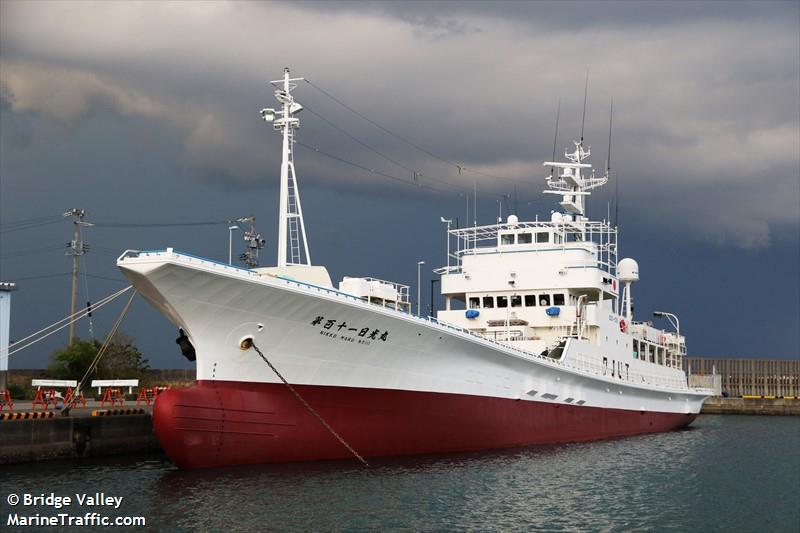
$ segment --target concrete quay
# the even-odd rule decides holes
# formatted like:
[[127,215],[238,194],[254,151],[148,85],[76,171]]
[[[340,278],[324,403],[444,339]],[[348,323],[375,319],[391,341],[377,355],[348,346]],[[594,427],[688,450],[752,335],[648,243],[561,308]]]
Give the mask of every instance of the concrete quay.
[[701,414],[726,414],[749,415],[800,415],[800,398],[791,399],[779,398],[735,398],[711,397],[704,402]]
[[[51,418],[0,420],[0,464],[4,464],[44,460],[161,451],[152,430],[151,408],[129,404],[124,406],[104,407],[97,402],[87,402],[87,408],[73,409],[70,415],[62,416],[59,410],[49,410],[54,414]],[[32,411],[30,402],[15,401],[13,413],[43,413],[41,409]],[[117,414],[131,410],[138,414]],[[0,414],[9,412],[4,410]]]

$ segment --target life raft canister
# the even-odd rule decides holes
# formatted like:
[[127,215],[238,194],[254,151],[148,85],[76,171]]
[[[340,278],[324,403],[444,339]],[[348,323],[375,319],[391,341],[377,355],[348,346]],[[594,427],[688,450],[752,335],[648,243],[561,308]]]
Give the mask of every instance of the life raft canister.
[[624,333],[627,331],[628,327],[626,322],[625,319],[621,319],[619,323],[620,331]]

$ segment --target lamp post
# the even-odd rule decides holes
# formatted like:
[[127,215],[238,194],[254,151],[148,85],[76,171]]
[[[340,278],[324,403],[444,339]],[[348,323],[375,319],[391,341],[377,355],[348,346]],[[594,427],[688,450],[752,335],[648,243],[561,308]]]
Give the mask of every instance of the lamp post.
[[[676,330],[678,348],[678,352],[680,355],[684,355],[683,345],[681,341],[679,321],[678,317],[674,314],[666,312],[660,311],[654,311],[653,314],[654,317],[663,317],[667,318],[672,325]],[[672,364],[678,364],[679,360],[674,360]],[[691,370],[689,370],[689,374],[691,374]]]
[[654,317],[663,317],[667,318],[672,325],[676,330],[677,335],[680,339],[680,330],[679,321],[678,317],[674,314],[666,312],[660,311],[654,311],[653,314]]
[[228,264],[232,266],[232,232],[237,229],[241,228],[237,225],[230,223],[232,224],[228,226],[229,234],[229,251]]
[[425,264],[425,261],[418,261],[417,266],[417,313],[418,317],[421,316],[421,309],[420,303],[421,293],[421,266]]
[[449,238],[451,225],[453,221],[450,219],[445,219],[444,217],[440,217],[440,222],[447,224],[447,250],[446,257],[448,272],[449,274],[450,258],[449,247],[449,243],[450,239]]

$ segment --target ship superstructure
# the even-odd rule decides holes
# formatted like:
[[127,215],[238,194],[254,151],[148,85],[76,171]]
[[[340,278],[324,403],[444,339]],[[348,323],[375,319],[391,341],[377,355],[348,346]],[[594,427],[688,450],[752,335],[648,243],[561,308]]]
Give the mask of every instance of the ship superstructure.
[[[275,267],[243,269],[168,249],[157,251],[126,251],[117,263],[139,292],[179,328],[195,349],[198,383],[191,388],[167,391],[155,402],[154,428],[164,450],[179,466],[187,467],[347,457],[354,449],[363,456],[479,450],[549,442],[580,441],[674,429],[691,423],[709,392],[689,388],[679,360],[685,352],[684,337],[632,320],[631,284],[638,280],[638,267],[632,259],[617,260],[617,230],[607,222],[588,221],[584,209],[591,190],[609,180],[592,172],[582,140],[563,162],[545,162],[559,173],[547,177],[548,192],[561,195],[561,211],[542,221],[523,222],[512,214],[504,223],[448,230],[447,265],[438,270],[445,307],[435,318],[412,315],[408,286],[374,278],[345,277],[335,288],[325,267],[311,265],[293,161],[294,130],[300,125],[295,115],[303,108],[291,95],[293,80],[287,68],[275,94],[283,110],[264,109],[261,116],[283,134],[278,262]],[[269,366],[251,347],[262,349]]]
[[[586,200],[593,189],[607,183],[609,175],[596,176],[590,164],[584,162],[590,155],[579,140],[573,152],[564,153],[568,162],[547,161],[543,164],[559,171],[546,177],[547,193],[561,195],[561,211],[554,211],[546,221],[521,222],[516,215],[510,215],[504,224],[448,230],[454,239],[448,239],[448,261],[454,263],[436,271],[440,276],[446,309],[438,313],[438,319],[516,348],[591,369],[601,368],[603,373],[622,379],[649,383],[662,382],[685,383],[681,359],[685,353],[685,338],[678,333],[659,330],[648,323],[634,322],[632,314],[632,284],[639,280],[637,263],[630,257],[617,262],[617,229],[606,221],[591,221],[585,215]],[[449,250],[450,241],[455,242],[455,250]]]

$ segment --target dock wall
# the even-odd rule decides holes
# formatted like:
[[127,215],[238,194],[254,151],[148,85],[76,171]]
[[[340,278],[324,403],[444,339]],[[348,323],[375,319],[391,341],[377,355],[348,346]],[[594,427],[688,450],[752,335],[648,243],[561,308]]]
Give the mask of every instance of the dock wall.
[[705,401],[702,408],[701,414],[727,414],[750,415],[800,415],[800,399],[764,398],[732,398],[712,397]]
[[152,422],[150,414],[137,414],[114,416],[54,416],[53,418],[0,421],[0,464],[67,458],[97,456],[147,452],[160,450],[152,429]]

